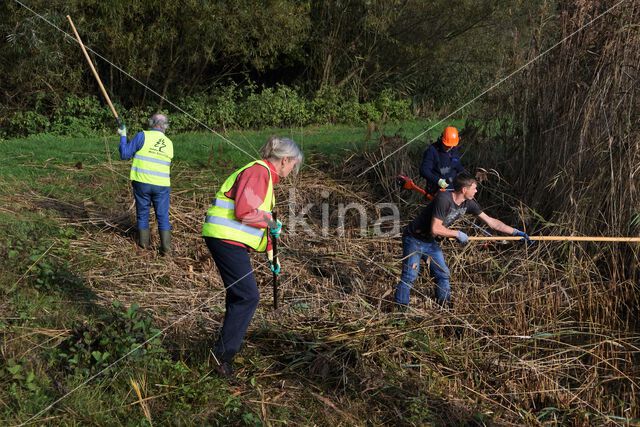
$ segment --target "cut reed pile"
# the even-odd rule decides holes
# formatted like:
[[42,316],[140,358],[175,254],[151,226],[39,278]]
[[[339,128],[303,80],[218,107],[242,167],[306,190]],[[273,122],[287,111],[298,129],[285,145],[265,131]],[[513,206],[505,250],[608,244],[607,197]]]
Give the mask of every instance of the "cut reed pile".
[[[236,392],[271,424],[273,408],[287,409],[289,423],[327,425],[398,424],[402,425],[488,423],[500,425],[558,423],[617,425],[640,417],[639,386],[640,351],[638,334],[620,313],[628,313],[635,285],[630,281],[604,279],[588,244],[541,244],[532,249],[515,244],[460,247],[449,242],[444,245],[451,270],[455,309],[447,312],[431,304],[432,283],[425,277],[418,281],[412,295],[412,309],[406,314],[390,312],[392,292],[400,274],[401,245],[399,236],[361,236],[358,215],[347,215],[342,232],[336,232],[336,216],[328,216],[331,233],[323,233],[322,203],[333,213],[338,204],[361,203],[370,219],[380,213],[378,202],[398,201],[404,221],[409,219],[420,206],[415,196],[399,195],[391,183],[395,174],[415,168],[415,153],[395,156],[382,172],[375,168],[361,180],[354,177],[395,147],[391,143],[364,153],[354,153],[340,166],[316,158],[289,187],[281,186],[277,193],[280,217],[286,219],[290,208],[297,216],[305,208],[308,231],[286,229],[281,245],[283,272],[281,286],[284,302],[278,312],[271,309],[270,273],[260,255],[253,260],[263,297],[240,360],[240,379],[248,379]],[[169,260],[136,248],[130,235],[134,215],[126,193],[111,213],[88,209],[83,219],[68,220],[87,231],[74,247],[97,260],[84,277],[98,297],[138,304],[153,312],[160,327],[166,328],[165,344],[175,349],[175,356],[202,363],[222,319],[225,300],[220,278],[200,237],[200,223],[215,189],[196,188],[196,195],[172,194],[175,256]],[[201,183],[203,176],[183,177]],[[249,378],[254,378],[260,387],[249,386]]]

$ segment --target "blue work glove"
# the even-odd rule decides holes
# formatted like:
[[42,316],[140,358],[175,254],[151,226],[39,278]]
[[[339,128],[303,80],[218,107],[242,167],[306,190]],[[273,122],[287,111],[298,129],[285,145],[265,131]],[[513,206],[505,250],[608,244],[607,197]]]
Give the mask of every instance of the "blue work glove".
[[512,236],[516,236],[521,237],[524,242],[525,240],[527,244],[532,244],[534,243],[527,234],[522,231],[519,230],[514,228],[514,231],[512,232]]
[[117,133],[121,136],[127,137],[127,130],[126,126],[124,122],[121,122],[118,128]]
[[282,223],[280,220],[276,220],[275,224],[274,225],[269,227],[269,230],[272,237],[277,239],[280,237],[282,230]]
[[281,271],[281,267],[280,263],[276,260],[276,262],[269,261],[269,267],[273,274],[279,275]]
[[274,260],[274,255],[273,250],[269,249],[266,253],[266,254],[270,269],[274,274],[279,275],[281,271],[281,267],[278,259]]
[[458,231],[457,234],[456,238],[460,243],[464,245],[468,243],[469,242],[469,238],[468,235],[461,231]]

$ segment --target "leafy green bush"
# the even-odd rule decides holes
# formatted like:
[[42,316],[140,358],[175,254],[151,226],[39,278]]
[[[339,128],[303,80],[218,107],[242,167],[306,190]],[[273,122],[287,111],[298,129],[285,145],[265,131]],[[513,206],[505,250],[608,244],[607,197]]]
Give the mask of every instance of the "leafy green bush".
[[[204,125],[211,129],[284,127],[334,123],[362,124],[370,122],[407,120],[411,118],[410,100],[401,98],[392,89],[385,89],[372,101],[363,103],[352,96],[347,96],[335,87],[325,86],[309,98],[305,97],[300,89],[279,84],[272,88],[267,87],[260,89],[250,81],[242,87],[233,82],[213,88],[208,92],[184,97],[174,102],[180,109],[169,106],[161,111],[169,115],[171,132],[176,133],[202,130]],[[47,112],[43,106],[46,102],[41,99],[37,111],[16,112],[3,121],[2,135],[23,136],[45,132],[68,135],[87,136],[100,131],[115,132],[115,123],[108,108],[96,97],[81,97],[70,95]],[[130,136],[148,127],[148,118],[160,110],[156,104],[126,109],[121,105],[115,104],[117,110],[129,129]]]
[[407,120],[412,117],[411,106],[411,99],[399,99],[392,89],[384,89],[378,96],[375,102],[376,108],[381,114],[384,119],[388,121],[398,121]]
[[342,102],[339,108],[338,122],[346,123],[351,124],[357,124],[362,123],[360,112],[361,108],[360,104],[357,99],[350,98],[352,99],[347,99]]
[[[172,132],[181,132],[202,130],[203,126],[213,129],[224,129],[235,125],[238,111],[237,100],[239,94],[237,91],[237,86],[233,83],[226,86],[216,87],[211,94],[201,94],[189,96],[179,99],[176,103],[183,111],[171,112],[163,111],[169,115]],[[150,111],[146,111],[147,117],[154,113]]]
[[275,96],[275,109],[278,113],[280,122],[279,126],[302,126],[308,124],[311,118],[311,112],[308,105],[308,101],[303,96],[299,95],[296,89],[281,85],[278,85],[274,94]]
[[325,86],[316,92],[314,97],[310,104],[313,117],[313,120],[318,124],[333,124],[337,122],[341,116],[341,105],[344,101],[344,98],[338,89],[338,88],[331,86]]
[[[174,113],[167,113],[169,120],[169,126],[170,132],[174,134],[179,133],[190,131],[197,129],[202,130],[201,125],[192,118],[187,114],[180,112]],[[135,129],[137,131],[149,128],[146,120],[145,123],[140,129]],[[133,135],[131,133],[131,138]],[[207,123],[203,121],[203,123]]]
[[215,116],[214,107],[211,102],[211,98],[205,95],[201,94],[180,99],[177,104],[187,113],[182,113],[170,114],[170,123],[171,127],[174,132],[181,132],[194,130],[198,128],[203,124],[209,127],[216,127],[212,121]]
[[62,367],[65,371],[76,372],[87,375],[105,368],[115,361],[125,356],[135,359],[150,355],[164,354],[164,350],[161,345],[160,331],[153,327],[151,316],[140,309],[137,304],[131,305],[128,309],[124,309],[121,303],[115,301],[113,305],[113,311],[99,319],[94,323],[83,322],[74,325],[70,334],[53,350],[51,355],[55,365]]
[[51,123],[47,117],[35,111],[17,111],[10,116],[6,122],[6,134],[14,136],[25,136],[47,132],[51,129]]
[[[151,115],[155,112],[155,106],[146,106],[144,107],[134,107],[127,110],[123,108],[119,110],[119,114],[124,120],[129,130],[136,133],[138,130],[147,129],[148,127],[148,120]],[[131,133],[131,138],[133,135]]]
[[296,90],[282,85],[278,85],[275,90],[271,88],[265,88],[260,92],[251,91],[239,110],[239,117],[238,124],[244,127],[258,128],[263,127],[277,127],[298,126],[307,124],[311,117],[310,111],[304,98],[298,94]]
[[375,104],[370,102],[360,103],[355,97],[350,99],[345,99],[339,109],[338,122],[353,124],[365,124],[369,122],[379,122],[382,116],[382,112],[378,110]]
[[382,117],[382,112],[376,108],[375,104],[371,102],[367,102],[365,103],[358,104],[358,112],[359,118],[358,123],[379,122]]
[[217,127],[221,127],[224,129],[235,125],[238,112],[238,99],[237,86],[235,83],[231,83],[226,86],[221,87],[216,90],[211,98],[211,102],[214,107],[212,121]]
[[72,95],[65,98],[60,106],[55,109],[51,126],[51,131],[57,134],[64,135],[89,136],[99,130],[104,130],[111,126],[114,126],[114,120],[109,109],[101,104],[97,98],[92,96],[82,97]]

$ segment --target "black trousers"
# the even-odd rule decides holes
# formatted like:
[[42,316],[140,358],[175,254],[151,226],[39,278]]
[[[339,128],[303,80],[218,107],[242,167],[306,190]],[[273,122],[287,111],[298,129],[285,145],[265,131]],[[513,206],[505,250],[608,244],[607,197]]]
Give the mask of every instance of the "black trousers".
[[225,304],[226,310],[224,320],[220,334],[214,348],[215,356],[223,361],[230,362],[239,350],[249,325],[259,302],[259,292],[247,248],[230,244],[216,238],[204,237],[206,243],[222,278],[226,292]]

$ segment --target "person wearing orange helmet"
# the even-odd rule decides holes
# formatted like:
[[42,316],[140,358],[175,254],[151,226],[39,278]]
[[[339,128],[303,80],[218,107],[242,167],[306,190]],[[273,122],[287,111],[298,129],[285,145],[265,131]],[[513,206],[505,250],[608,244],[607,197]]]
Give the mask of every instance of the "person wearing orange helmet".
[[445,128],[441,136],[425,150],[420,170],[420,174],[426,181],[426,192],[433,194],[442,189],[452,191],[453,189],[452,184],[455,177],[459,174],[464,171],[460,158],[459,147],[459,136],[457,128],[450,126]]

